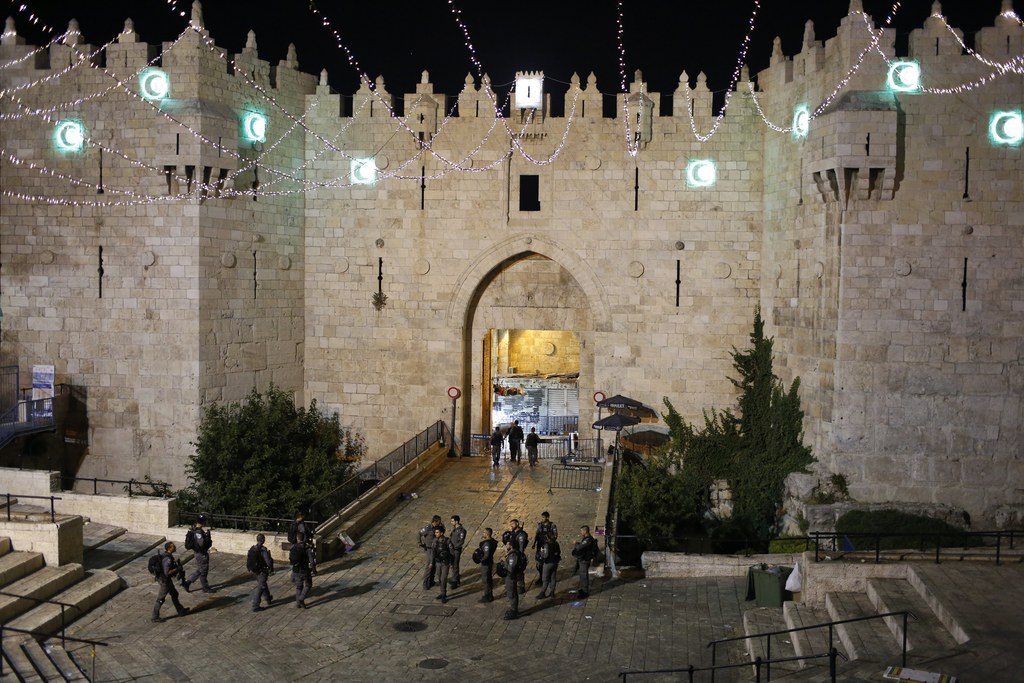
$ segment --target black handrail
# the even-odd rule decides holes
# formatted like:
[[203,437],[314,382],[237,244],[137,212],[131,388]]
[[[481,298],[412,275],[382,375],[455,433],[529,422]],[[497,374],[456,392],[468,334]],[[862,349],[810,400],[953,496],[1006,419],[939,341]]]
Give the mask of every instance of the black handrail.
[[[66,649],[66,641],[78,642],[85,643],[91,646],[92,668],[90,680],[95,681],[95,668],[96,654],[95,645],[108,646],[106,642],[89,639],[65,636],[62,631],[61,642],[61,647]],[[0,624],[0,650],[2,650],[3,631],[9,631],[29,635],[37,638],[41,635],[33,631],[8,626]],[[0,655],[0,676],[3,676],[3,663],[4,657]]]
[[687,673],[689,683],[693,683],[695,673],[699,672],[712,671],[712,680],[714,680],[714,671],[720,670],[753,666],[755,670],[755,682],[760,683],[761,667],[767,665],[766,671],[770,677],[770,664],[809,659],[816,659],[828,657],[830,661],[830,677],[832,682],[836,682],[836,672],[835,661],[838,656],[848,661],[847,656],[832,647],[828,653],[802,657],[798,656],[774,659],[757,657],[750,661],[731,664],[714,665],[703,667],[695,667],[691,665],[685,668],[649,670],[621,671],[618,676],[625,682],[630,675],[635,676],[649,675],[665,673]]
[[394,476],[417,457],[438,442],[452,443],[448,425],[439,420],[386,455],[354,475],[331,491],[310,504],[309,509],[311,513],[317,513],[328,519],[362,495],[364,482],[382,482]]
[[[241,530],[266,531],[277,531],[288,528],[295,520],[290,518],[282,518],[247,516],[210,513],[183,510],[179,509],[176,516],[176,524],[180,526],[190,525],[196,521],[201,514],[206,520],[206,527],[212,529],[217,527]],[[318,526],[319,522],[311,520],[305,520],[308,525]]]
[[51,522],[55,522],[55,501],[63,498],[52,496],[35,496],[31,495],[15,494],[9,492],[4,494],[0,494],[6,497],[7,521],[11,521],[12,496],[15,500],[27,499],[50,500],[50,512]]
[[65,608],[78,608],[75,605],[54,600],[44,599],[0,591],[0,595],[22,599],[29,600],[38,604],[53,604],[60,605],[61,609],[61,630],[62,648],[64,644],[66,622],[65,621]]
[[1014,549],[1016,537],[1024,534],[1024,530],[1011,529],[1007,530],[988,531],[936,533],[913,532],[867,533],[813,532],[815,545],[815,562],[821,562],[820,551],[822,547],[822,539],[830,545],[833,551],[839,551],[839,540],[869,539],[873,542],[876,564],[881,562],[881,543],[883,538],[912,538],[922,541],[921,548],[925,546],[924,541],[934,541],[935,555],[935,564],[941,563],[941,552],[943,547],[951,548],[974,547],[959,545],[943,546],[942,539],[960,541],[966,538],[973,539],[995,538],[995,565],[1001,565],[1002,540],[1006,536],[1009,540],[1009,549]]
[[93,494],[98,496],[98,483],[106,483],[118,485],[122,485],[129,497],[133,497],[135,494],[132,487],[139,489],[146,487],[150,487],[155,491],[159,492],[162,497],[166,498],[170,496],[171,485],[168,482],[140,480],[135,479],[125,480],[117,480],[109,479],[66,476],[62,478],[62,488],[67,491],[74,492],[74,485],[78,482],[92,482],[93,486]]
[[[716,662],[717,644],[766,637],[767,641],[766,653],[769,657],[768,678],[770,682],[770,662],[776,660],[770,660],[770,650],[771,636],[787,634],[828,627],[828,641],[830,651],[834,649],[834,626],[857,622],[891,617],[902,616],[903,621],[901,665],[906,668],[908,617],[918,618],[908,610],[897,611],[833,621],[788,629],[722,638],[711,641],[705,646],[712,648],[712,666]],[[821,655],[810,656],[804,657],[796,657],[790,659],[798,659],[813,658]],[[712,681],[714,681],[714,673],[712,673]]]

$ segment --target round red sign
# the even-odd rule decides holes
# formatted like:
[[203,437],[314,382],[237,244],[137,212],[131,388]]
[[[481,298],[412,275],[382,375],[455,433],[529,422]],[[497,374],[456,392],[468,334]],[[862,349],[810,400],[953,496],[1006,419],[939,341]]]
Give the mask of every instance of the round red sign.
[[461,390],[457,387],[453,386],[448,388],[447,393],[449,397],[453,399],[458,399],[461,395]]

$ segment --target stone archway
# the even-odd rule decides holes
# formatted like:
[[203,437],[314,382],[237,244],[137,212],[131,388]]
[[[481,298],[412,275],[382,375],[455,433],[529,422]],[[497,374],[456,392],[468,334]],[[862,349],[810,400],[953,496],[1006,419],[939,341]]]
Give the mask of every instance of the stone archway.
[[[478,433],[489,424],[489,415],[485,416],[481,407],[484,388],[481,378],[483,358],[482,343],[485,333],[491,329],[570,330],[579,339],[579,395],[588,396],[593,392],[595,333],[610,329],[611,315],[605,292],[590,267],[574,253],[545,238],[519,236],[496,245],[479,256],[460,277],[448,308],[448,321],[452,329],[459,330],[461,341],[461,369],[460,380],[464,393],[460,413],[460,441],[463,453],[471,449],[471,434]],[[592,407],[581,401],[580,412],[581,425],[591,417]]]

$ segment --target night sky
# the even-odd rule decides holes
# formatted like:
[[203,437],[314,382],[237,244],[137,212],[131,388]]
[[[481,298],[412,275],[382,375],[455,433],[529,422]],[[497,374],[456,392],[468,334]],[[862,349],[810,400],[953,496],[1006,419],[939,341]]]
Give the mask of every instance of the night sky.
[[[482,66],[499,92],[513,80],[516,70],[544,70],[547,92],[563,93],[574,70],[584,79],[594,70],[600,91],[609,94],[619,91],[619,53],[616,40],[618,5],[614,0],[554,0],[532,3],[457,0]],[[412,91],[423,69],[429,70],[436,91],[457,95],[467,74],[477,72],[447,0],[345,1],[316,0],[316,7],[328,17],[364,71],[372,77],[383,75],[388,90],[394,94]],[[727,87],[755,4],[753,0],[622,0],[627,80],[640,68],[652,91],[671,93],[677,86],[680,72],[685,69],[693,80],[698,71],[706,72],[713,91]],[[327,67],[332,88],[348,95],[358,88],[358,75],[304,0],[252,1],[206,0],[203,4],[204,22],[217,44],[235,53],[244,45],[247,32],[255,29],[260,56],[274,65],[284,57],[289,41],[296,44],[301,69],[315,74]],[[125,17],[131,17],[143,40],[152,43],[174,39],[188,22],[171,11],[171,0],[138,0],[131,2],[44,0],[0,0],[0,13],[14,17],[19,32],[35,45],[49,38],[29,24],[26,12],[17,10],[23,4],[49,24],[63,31],[71,17],[77,18],[86,41],[95,45],[108,41],[122,29]],[[762,0],[747,60],[753,74],[767,65],[774,36],[782,36],[784,53],[790,55],[799,50],[806,20],[814,20],[818,40],[832,37],[849,6],[848,0]],[[941,5],[948,20],[971,36],[978,28],[992,24],[1002,0],[948,0]],[[906,45],[906,32],[921,25],[930,12],[932,0],[903,0],[896,16],[897,47]],[[889,13],[893,0],[863,0],[864,9],[880,24]],[[1024,16],[1024,0],[1014,0],[1015,12]],[[190,11],[190,0],[176,0],[180,7]]]

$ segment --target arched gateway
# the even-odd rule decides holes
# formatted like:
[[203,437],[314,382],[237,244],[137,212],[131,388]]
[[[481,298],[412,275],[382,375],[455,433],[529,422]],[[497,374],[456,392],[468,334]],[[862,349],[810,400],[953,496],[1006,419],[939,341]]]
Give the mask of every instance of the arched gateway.
[[604,288],[589,265],[576,254],[549,239],[535,236],[518,236],[498,244],[479,255],[460,276],[448,308],[448,324],[461,335],[460,381],[465,390],[460,412],[459,438],[464,453],[470,451],[472,434],[489,432],[493,423],[519,418],[524,426],[555,432],[576,429],[576,421],[587,427],[593,406],[576,398],[592,395],[600,351],[599,333],[611,331],[611,316]]

